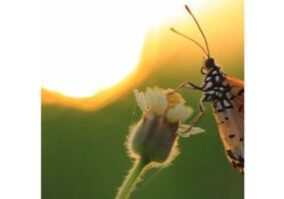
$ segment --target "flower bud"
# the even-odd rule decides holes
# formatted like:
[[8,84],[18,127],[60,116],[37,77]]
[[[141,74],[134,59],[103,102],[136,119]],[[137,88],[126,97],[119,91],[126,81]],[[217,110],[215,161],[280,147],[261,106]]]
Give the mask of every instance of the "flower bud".
[[176,132],[178,128],[178,123],[169,123],[165,117],[161,117],[151,113],[149,113],[142,118],[131,130],[131,135],[129,139],[129,144],[130,144],[129,148],[132,152],[136,156],[142,157],[145,161],[152,162],[161,163],[165,162],[168,158],[172,150],[175,141],[177,136]]
[[127,144],[130,156],[137,160],[139,158],[148,163],[156,163],[159,165],[167,165],[175,158],[178,153],[177,146],[177,137],[182,120],[184,120],[192,114],[192,108],[184,106],[185,101],[180,95],[172,90],[164,90],[157,88],[152,89],[148,88],[145,93],[135,91],[135,94],[138,105],[143,112],[143,115],[139,122],[131,128]]

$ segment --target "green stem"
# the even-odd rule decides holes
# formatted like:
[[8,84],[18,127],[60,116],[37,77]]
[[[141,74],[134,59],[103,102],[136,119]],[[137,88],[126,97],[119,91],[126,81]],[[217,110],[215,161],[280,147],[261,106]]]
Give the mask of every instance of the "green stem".
[[125,179],[116,196],[116,199],[125,199],[129,198],[130,195],[138,181],[139,178],[143,172],[143,170],[148,163],[145,161],[141,159],[142,160],[137,160],[134,164],[133,168],[130,171],[128,175]]

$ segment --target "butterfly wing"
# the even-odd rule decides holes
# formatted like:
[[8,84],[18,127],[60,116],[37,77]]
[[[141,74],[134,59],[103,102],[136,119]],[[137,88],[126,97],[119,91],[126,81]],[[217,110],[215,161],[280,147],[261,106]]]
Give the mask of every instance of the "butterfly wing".
[[218,126],[220,137],[222,141],[225,148],[226,155],[228,159],[234,167],[242,173],[244,172],[244,85],[243,81],[230,76],[225,76],[226,80],[225,81],[230,85],[231,89],[229,94],[231,94],[230,101],[233,106],[233,108],[228,109],[223,112],[218,112],[213,105],[215,119],[216,119]]
[[229,85],[230,85],[231,89],[231,94],[232,94],[234,99],[233,99],[232,103],[233,103],[235,109],[237,109],[239,114],[243,119],[242,121],[244,121],[244,82],[241,80],[240,80],[228,75],[226,75],[226,80]]

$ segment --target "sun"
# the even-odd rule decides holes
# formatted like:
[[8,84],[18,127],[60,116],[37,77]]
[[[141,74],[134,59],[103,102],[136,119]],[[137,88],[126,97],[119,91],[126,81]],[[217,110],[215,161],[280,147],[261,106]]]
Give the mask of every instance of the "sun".
[[180,12],[184,3],[183,1],[162,0],[150,1],[135,0],[109,1],[87,1],[83,3],[79,1],[55,0],[42,2],[41,11],[41,71],[42,87],[48,90],[58,92],[66,96],[76,97],[80,98],[92,96],[101,91],[115,85],[134,72],[139,63],[145,37],[148,30],[152,27],[167,20]]

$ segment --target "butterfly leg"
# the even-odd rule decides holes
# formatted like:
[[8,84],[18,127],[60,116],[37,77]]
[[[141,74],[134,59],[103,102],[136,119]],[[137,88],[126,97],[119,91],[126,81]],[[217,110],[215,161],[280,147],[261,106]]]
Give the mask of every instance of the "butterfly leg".
[[176,91],[182,88],[187,88],[191,89],[198,90],[202,91],[202,88],[199,86],[193,83],[189,82],[186,82],[178,86],[175,90]]
[[190,131],[192,128],[199,120],[204,114],[205,113],[205,109],[204,102],[205,96],[202,96],[202,97],[199,102],[199,111],[191,121],[189,124],[189,128],[187,129],[183,132],[181,133],[184,134]]
[[[191,121],[189,124],[190,127],[183,132],[181,133],[183,134],[189,132],[192,128],[199,120],[204,114],[205,110],[204,102],[205,100],[205,96],[203,95],[200,100],[199,103],[198,108],[199,106],[199,111]],[[189,82],[186,82],[178,86],[175,90],[176,91],[182,88],[187,88],[195,90],[203,91],[201,87],[193,83]]]

